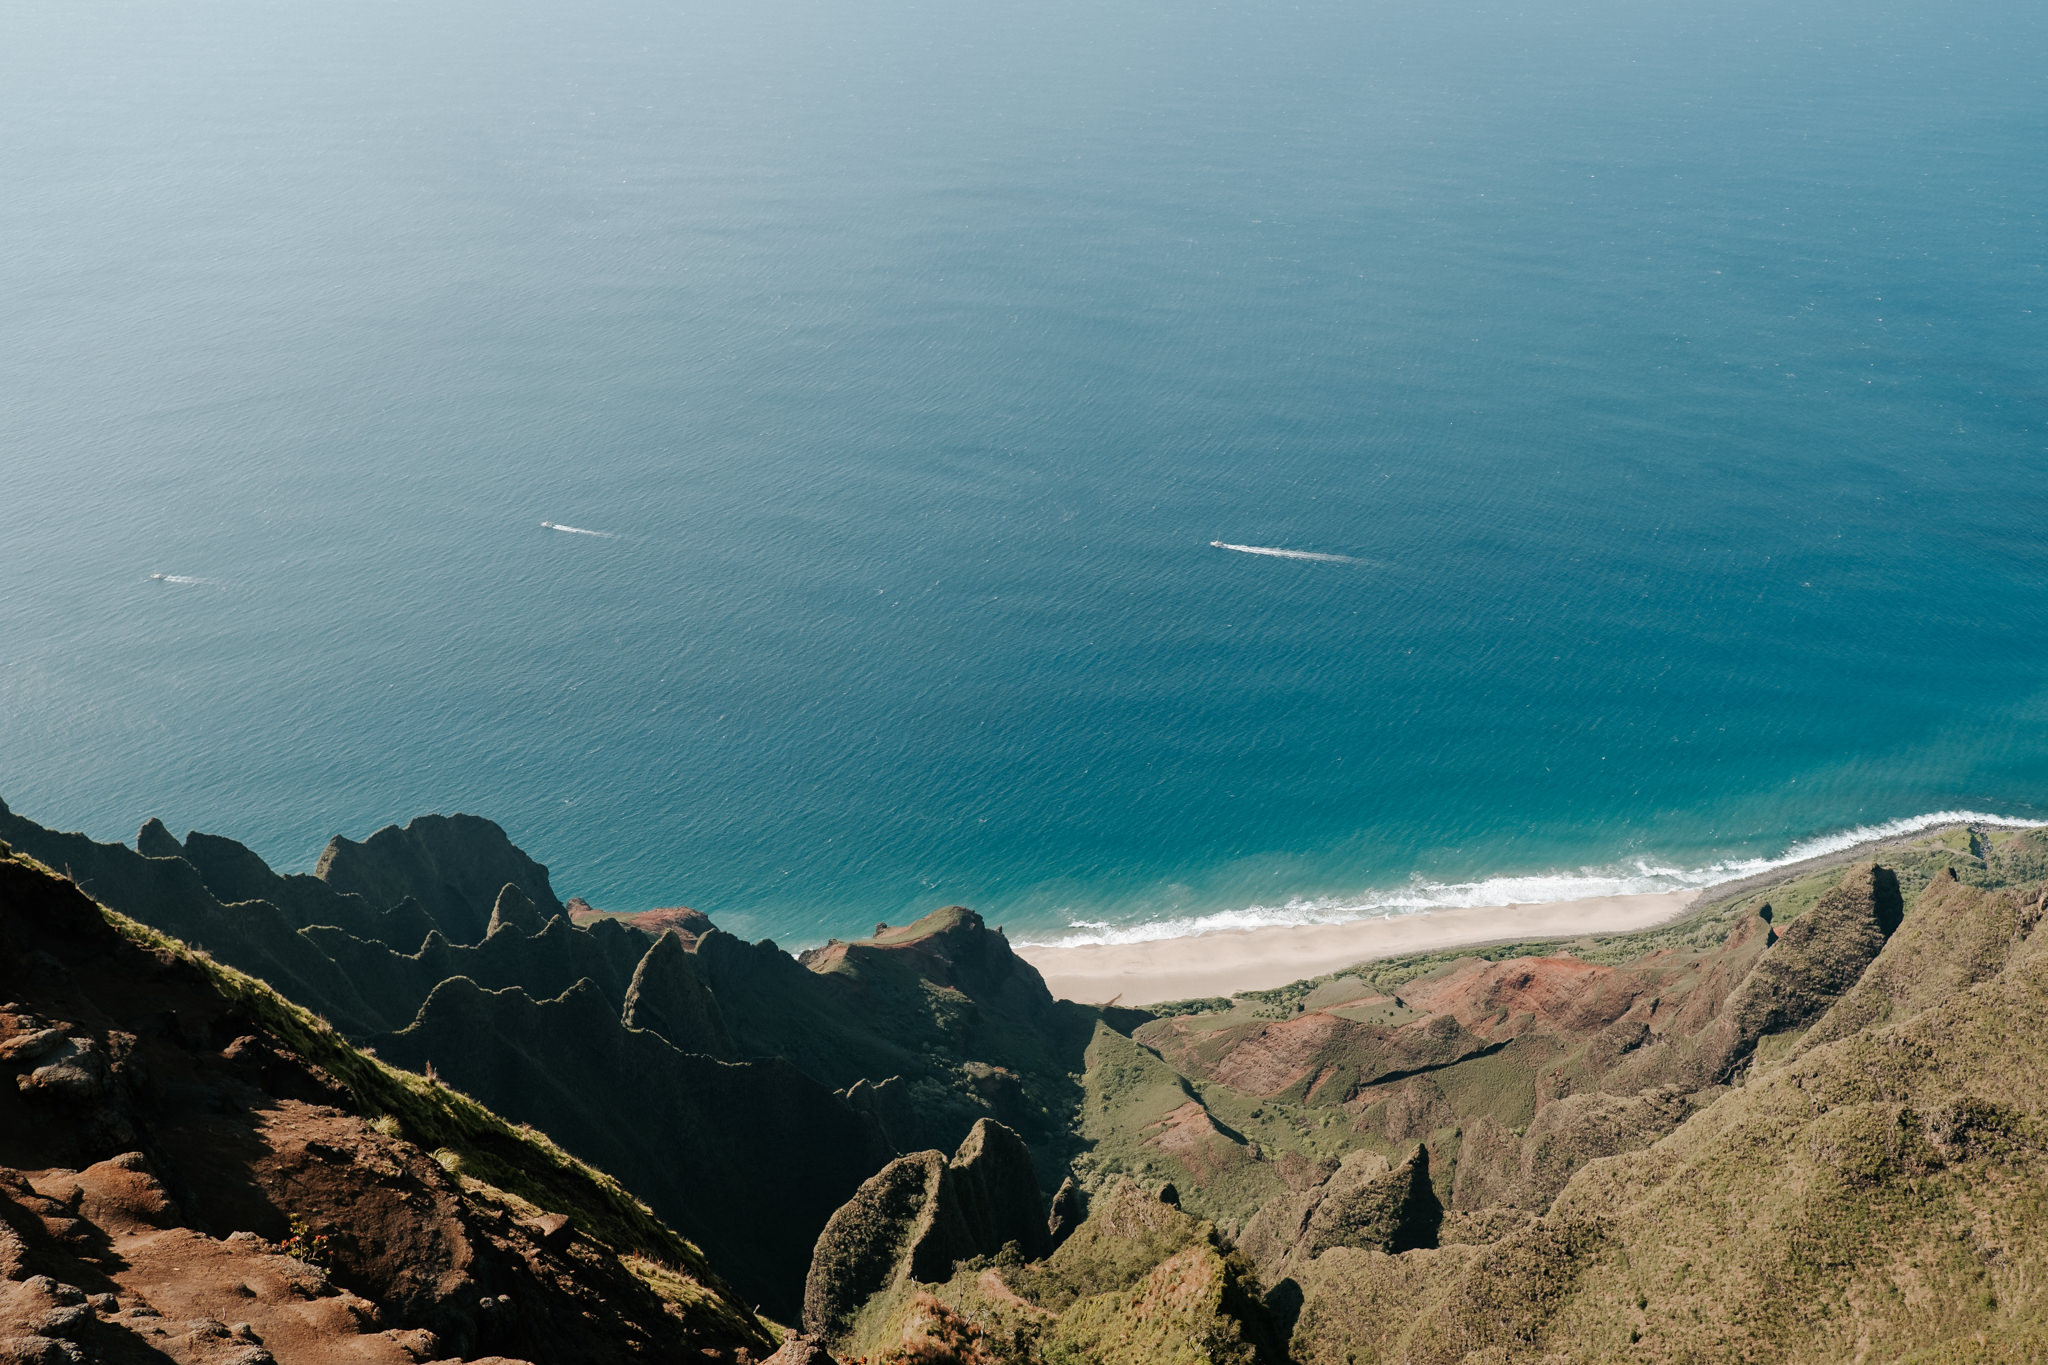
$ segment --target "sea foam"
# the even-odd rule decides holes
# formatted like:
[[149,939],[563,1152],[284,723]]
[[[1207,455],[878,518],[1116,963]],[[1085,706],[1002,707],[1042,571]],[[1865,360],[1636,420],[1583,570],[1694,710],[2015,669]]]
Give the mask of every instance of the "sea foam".
[[1548,903],[1624,895],[1655,894],[1708,888],[1877,840],[1900,837],[1947,825],[1970,824],[2011,828],[2039,828],[2048,822],[1950,809],[1845,830],[1795,843],[1774,857],[1725,860],[1690,869],[1647,859],[1569,872],[1497,877],[1465,882],[1438,882],[1415,876],[1407,885],[1387,890],[1371,889],[1351,895],[1291,899],[1281,905],[1255,905],[1205,914],[1125,924],[1102,920],[1071,920],[1066,931],[1049,937],[1017,940],[1020,945],[1054,947],[1142,943],[1230,930],[1343,923],[1369,918],[1453,908]]
[[1364,563],[1365,561],[1346,555],[1227,543],[1219,540],[1210,542],[1213,547],[1240,553],[1298,560],[1339,563]]

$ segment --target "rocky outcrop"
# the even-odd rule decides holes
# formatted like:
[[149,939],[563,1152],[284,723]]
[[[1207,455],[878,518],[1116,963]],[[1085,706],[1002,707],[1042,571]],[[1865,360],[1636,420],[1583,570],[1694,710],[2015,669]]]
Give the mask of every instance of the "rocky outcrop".
[[[1042,1146],[1047,1166],[1064,1165],[1074,1080],[1089,1027],[1088,1012],[1052,1001],[1041,980],[978,915],[955,908],[801,963],[769,942],[743,943],[694,911],[660,912],[677,928],[653,943],[623,918],[587,912],[581,926],[556,911],[544,871],[485,820],[425,817],[357,844],[337,839],[322,860],[323,877],[279,877],[241,844],[195,833],[181,843],[155,823],[139,839],[156,856],[47,831],[0,811],[0,820],[55,866],[72,866],[118,910],[197,943],[330,1019],[346,1034],[436,1070],[601,1161],[672,1219],[731,1253],[732,1273],[756,1300],[794,1317],[815,1234],[861,1182],[897,1151],[957,1147],[981,1118],[995,1118]],[[662,1099],[676,1114],[674,1139],[646,1119],[635,1051],[647,1054],[657,1088],[681,1089],[690,1064],[665,1060],[670,1052],[746,1063],[753,1069],[706,1086],[695,1100]],[[774,1236],[691,1168],[696,1153],[735,1181],[763,1180],[791,1205]],[[519,1032],[569,998],[579,1019],[606,1005],[610,1018],[591,1032],[600,1060],[588,1066],[563,1043]],[[831,1136],[832,1157],[818,1162],[776,1139],[744,1143],[734,1134],[778,1111]],[[513,990],[525,1006],[450,1009],[464,994],[493,997]],[[726,1109],[723,1127],[707,1117],[712,1096]],[[467,981],[431,1008],[437,990],[461,977]],[[260,890],[290,909],[265,900],[221,901]]]
[[463,976],[490,990],[517,987],[535,998],[552,999],[587,979],[613,1004],[621,1007],[646,940],[618,927],[577,929],[563,916],[557,916],[532,936],[513,925],[500,926],[479,945],[456,945],[435,931],[411,954],[395,952],[382,942],[362,939],[337,928],[313,927],[300,932],[338,965],[381,1022],[372,1032],[395,1031],[411,1023],[434,988],[451,977]]
[[951,1277],[956,1262],[978,1256],[994,1256],[1013,1242],[1029,1258],[1048,1254],[1050,1241],[1028,1150],[1018,1136],[1003,1126],[987,1119],[978,1122],[950,1161],[940,1152],[926,1151],[895,1159],[869,1180],[834,1214],[817,1240],[805,1286],[803,1317],[804,1329],[832,1342],[844,1336],[854,1316],[872,1295],[906,1282],[941,1283]]
[[211,953],[224,962],[264,980],[347,1031],[366,1033],[378,1028],[383,1017],[367,1003],[344,971],[298,932],[298,924],[274,904],[258,899],[223,905],[184,857],[149,857],[121,845],[100,843],[80,834],[55,832],[15,815],[0,802],[0,839],[69,877],[96,900]]
[[322,853],[314,875],[336,890],[357,894],[374,906],[389,906],[412,895],[454,943],[475,943],[486,937],[493,908],[504,885],[515,885],[538,907],[543,919],[566,913],[549,882],[547,869],[516,848],[497,824],[474,815],[418,816],[402,828],[387,825],[359,844],[337,835]]
[[868,1299],[899,1281],[914,1278],[912,1250],[920,1245],[931,1245],[930,1230],[942,1213],[940,1202],[947,1161],[941,1152],[927,1151],[896,1158],[862,1184],[852,1199],[835,1211],[816,1242],[805,1285],[802,1321],[805,1330],[828,1340],[841,1340]]
[[1046,1211],[1028,1147],[1012,1129],[986,1118],[977,1122],[948,1164],[950,1196],[958,1202],[959,1220],[971,1249],[956,1256],[993,1255],[1014,1243],[1025,1258],[1036,1259],[1051,1253]]
[[1374,1248],[1392,1254],[1436,1245],[1444,1212],[1430,1179],[1428,1149],[1420,1144],[1401,1165],[1390,1167],[1384,1158],[1361,1152],[1348,1153],[1334,1173],[1308,1190],[1275,1196],[1246,1224],[1239,1243],[1266,1276],[1277,1281],[1295,1261],[1311,1260],[1333,1247]]
[[696,960],[678,935],[669,931],[656,940],[636,967],[624,1001],[623,1021],[628,1028],[647,1029],[659,1034],[679,1049],[725,1059],[735,1058],[735,1048],[717,1000],[703,979]]
[[1012,952],[1003,936],[972,912],[952,906],[870,940],[829,945],[794,959],[771,942],[750,943],[713,929],[696,942],[695,957],[742,1054],[783,1056],[836,1091],[897,1076],[915,1103],[882,1117],[898,1150],[953,1149],[981,1117],[996,1118],[1035,1143],[1057,1147],[1066,1141],[1064,1116],[1073,1100],[1073,1078],[1093,1028],[1094,1012],[1052,1000],[1036,970]]
[[527,935],[536,935],[542,932],[546,923],[540,910],[531,897],[514,884],[508,882],[500,891],[495,901],[486,929],[486,938],[498,932],[501,927],[510,926]]
[[181,858],[192,866],[209,892],[223,904],[261,900],[275,906],[297,926],[332,925],[361,937],[379,940],[407,952],[417,947],[427,933],[437,927],[416,902],[407,898],[392,906],[377,906],[359,896],[337,890],[314,876],[277,874],[256,852],[230,838],[193,831],[179,844],[157,820],[150,820],[137,836],[137,849],[147,857]]
[[594,983],[580,982],[553,1000],[536,1001],[521,989],[487,990],[467,978],[453,977],[438,984],[410,1027],[372,1039],[378,1055],[399,1065],[433,1072],[510,1118],[533,1124],[573,1153],[614,1174],[661,1217],[698,1244],[747,1299],[785,1321],[796,1318],[814,1241],[829,1218],[889,1156],[872,1126],[829,1091],[779,1058],[732,1064],[678,1049],[656,1032],[625,1027],[613,1002]]
[[1087,1197],[1070,1175],[1063,1179],[1051,1202],[1048,1217],[1048,1232],[1051,1243],[1055,1249],[1068,1238],[1087,1217]]
[[775,1353],[767,1358],[763,1365],[838,1365],[827,1350],[814,1338],[798,1332],[793,1332],[784,1340]]
[[[589,1171],[448,1092],[383,1069],[260,985],[229,976],[169,938],[120,929],[71,884],[13,857],[0,856],[0,1085],[11,1098],[0,1106],[0,1333],[17,1357],[51,1361],[240,1360],[305,1365],[344,1360],[379,1365],[453,1356],[618,1362],[766,1353],[767,1335],[690,1248]],[[581,1233],[552,1239],[514,1214],[514,1192],[551,1202]],[[663,1266],[675,1290],[667,1299],[629,1267],[627,1257]],[[473,1162],[490,1180],[473,1190],[447,1168]],[[408,1135],[432,1133],[439,1161]]]
[[1808,1027],[1859,980],[1902,920],[1903,905],[1896,876],[1887,869],[1869,864],[1853,868],[1808,911],[1781,929],[1732,996],[1715,1025],[1701,1040],[1701,1080],[1721,1080],[1752,1054],[1763,1036]]
[[1809,1030],[1799,1045],[1804,1051],[1851,1035],[1856,1031],[1928,1009],[2001,971],[2048,910],[2048,892],[1993,891],[1962,883],[1950,868],[1934,878],[1861,978]]

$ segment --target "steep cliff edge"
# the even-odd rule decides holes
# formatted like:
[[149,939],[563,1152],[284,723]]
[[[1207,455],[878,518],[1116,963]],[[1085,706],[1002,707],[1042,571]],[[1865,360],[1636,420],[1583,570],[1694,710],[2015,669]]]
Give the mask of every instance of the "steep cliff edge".
[[547,869],[513,845],[499,825],[480,817],[460,814],[419,816],[403,827],[385,826],[360,843],[336,836],[321,854],[314,875],[338,891],[356,894],[374,905],[392,905],[411,894],[453,942],[474,943],[486,937],[493,907],[506,884],[516,886],[545,919],[567,913],[550,885]]
[[[354,1038],[410,1065],[428,1065],[516,1121],[534,1124],[622,1179],[671,1223],[706,1245],[748,1300],[793,1320],[816,1233],[862,1181],[898,1152],[961,1142],[980,1118],[996,1118],[1025,1135],[1048,1190],[1065,1174],[1080,1057],[1092,1013],[1051,999],[1037,975],[974,913],[953,907],[859,945],[833,945],[801,962],[770,943],[745,943],[692,910],[665,914],[653,939],[608,916],[580,924],[558,911],[544,868],[512,846],[495,824],[470,817],[422,817],[357,844],[337,839],[323,858],[323,877],[281,877],[236,841],[194,832],[181,842],[152,820],[131,849],[45,829],[0,807],[0,834],[73,875],[108,904],[265,979]],[[828,1156],[802,1160],[792,1143],[808,1132]],[[775,1217],[741,1192],[766,1189]]]
[[516,987],[490,992],[461,976],[441,982],[410,1027],[372,1039],[377,1055],[407,1068],[432,1070],[500,1111],[515,1114],[615,1176],[666,1220],[701,1245],[723,1274],[778,1320],[795,1321],[813,1241],[834,1210],[891,1155],[875,1128],[826,1088],[778,1058],[733,1063],[679,1049],[658,1033],[622,1025],[615,1006],[587,981],[550,1000],[535,1000]]
[[950,1160],[935,1150],[898,1157],[862,1185],[853,1198],[835,1212],[818,1239],[810,1264],[803,1307],[804,1329],[830,1342],[846,1339],[855,1317],[872,1296],[911,1283],[944,1283],[960,1260],[995,1256],[1007,1247],[1026,1257],[1042,1257],[1051,1250],[1046,1218],[1027,1148],[1013,1132],[987,1119],[980,1120]]
[[48,869],[10,853],[0,857],[0,1053],[10,1099],[0,1106],[0,1328],[17,1356],[46,1360],[404,1362],[453,1356],[602,1361],[759,1358],[772,1346],[765,1331],[694,1249],[610,1181],[457,1093],[364,1056],[264,985],[199,957],[174,940],[104,910]]

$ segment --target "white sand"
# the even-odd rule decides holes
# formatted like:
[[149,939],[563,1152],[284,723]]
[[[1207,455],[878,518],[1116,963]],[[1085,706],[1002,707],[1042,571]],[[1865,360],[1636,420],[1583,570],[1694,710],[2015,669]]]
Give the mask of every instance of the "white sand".
[[1020,946],[1016,950],[1042,973],[1055,996],[1087,1003],[1137,1005],[1276,987],[1341,969],[1363,961],[1416,952],[1525,939],[1566,939],[1650,928],[1678,917],[1700,893],[1682,892],[1604,897],[1550,903],[1440,909],[1329,925],[1287,926],[1227,931],[1141,943],[1066,947]]

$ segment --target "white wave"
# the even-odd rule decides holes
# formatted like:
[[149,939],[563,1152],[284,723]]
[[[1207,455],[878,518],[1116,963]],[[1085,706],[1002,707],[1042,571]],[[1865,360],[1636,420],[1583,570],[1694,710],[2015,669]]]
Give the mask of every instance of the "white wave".
[[1339,563],[1365,563],[1365,561],[1347,555],[1244,545],[1219,541],[1209,542],[1213,547],[1241,553],[1298,560]]
[[1725,860],[1694,869],[1663,865],[1646,859],[1623,865],[1452,883],[1429,881],[1416,874],[1405,887],[1340,896],[1291,899],[1279,906],[1257,905],[1205,914],[1119,925],[1099,920],[1071,920],[1067,932],[1049,937],[1017,940],[1020,946],[1058,947],[1141,943],[1222,931],[1269,927],[1345,923],[1365,918],[1451,908],[1546,903],[1606,897],[1704,889],[1880,839],[1896,838],[1947,825],[1966,824],[2013,828],[2048,827],[2048,821],[1950,809],[1856,828],[1797,842],[1774,857]]
[[544,528],[563,533],[591,536],[601,538],[616,538],[616,533],[606,531],[583,528],[543,520],[541,524]]
[[224,588],[228,585],[223,581],[213,578],[194,576],[159,573],[150,574],[150,581],[179,585],[207,586]]

